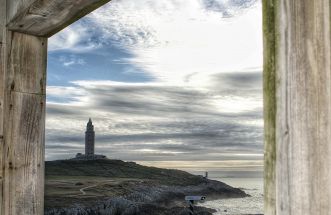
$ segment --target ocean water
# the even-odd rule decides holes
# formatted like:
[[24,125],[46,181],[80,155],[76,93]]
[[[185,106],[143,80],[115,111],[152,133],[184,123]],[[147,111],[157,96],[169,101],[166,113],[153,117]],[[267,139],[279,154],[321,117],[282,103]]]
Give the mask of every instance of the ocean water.
[[198,205],[204,206],[218,211],[213,215],[232,215],[255,214],[263,214],[263,206],[264,208],[263,199],[263,177],[245,178],[238,178],[232,177],[234,178],[228,177],[226,178],[210,177],[210,179],[221,181],[231,186],[239,188],[243,190],[247,193],[251,195],[251,197],[241,198],[224,199],[211,201],[207,201]]

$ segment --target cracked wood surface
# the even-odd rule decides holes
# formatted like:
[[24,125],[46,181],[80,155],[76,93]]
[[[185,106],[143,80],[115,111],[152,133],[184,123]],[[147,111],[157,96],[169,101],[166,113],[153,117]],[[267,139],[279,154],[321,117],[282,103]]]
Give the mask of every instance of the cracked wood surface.
[[0,215],[42,215],[44,211],[44,172],[45,134],[46,71],[47,51],[47,37],[55,33],[108,1],[104,0],[57,0],[0,0],[0,47],[1,51],[0,66],[0,195]]
[[264,191],[264,211],[266,215],[275,215],[276,213],[276,164],[276,93],[276,44],[276,28],[275,30],[276,12],[277,8],[275,4],[276,0],[265,0],[263,3],[263,27],[264,41],[263,40],[264,49],[263,82],[263,94],[264,116]]
[[[282,0],[278,1],[268,0],[269,7],[273,7],[275,19],[273,26],[274,41],[270,40],[268,44],[274,47],[274,53],[270,57],[274,57],[275,77],[276,93],[275,104],[276,122],[275,126],[276,136],[275,157],[270,160],[276,161],[275,184],[267,182],[267,190],[275,192],[265,197],[267,205],[265,214],[270,215],[278,214],[283,215],[323,215],[330,214],[331,208],[331,173],[330,169],[331,163],[331,87],[330,20],[330,0]],[[272,150],[268,146],[265,150]],[[273,176],[267,180],[274,180]],[[272,62],[272,58],[266,59]],[[274,188],[268,186],[276,186]]]
[[0,53],[0,215],[2,214],[3,196],[3,145],[4,141],[3,136],[3,123],[4,91],[4,83],[5,61],[5,43],[4,41],[6,29],[5,25],[6,21],[6,0],[0,0]]
[[20,32],[37,36],[49,37],[54,34],[63,29],[77,20],[110,1],[111,0],[45,0],[25,1],[21,0],[20,3],[16,3],[14,7],[17,15],[11,15],[9,20],[8,27],[9,30]]
[[2,93],[4,96],[3,108],[4,113],[2,121],[3,127],[3,144],[1,150],[3,176],[1,210],[0,215],[43,215],[44,189],[44,152],[45,148],[44,144],[45,120],[45,98],[47,46],[47,39],[14,32],[6,31],[4,35],[5,42],[2,51],[3,61],[1,65]]

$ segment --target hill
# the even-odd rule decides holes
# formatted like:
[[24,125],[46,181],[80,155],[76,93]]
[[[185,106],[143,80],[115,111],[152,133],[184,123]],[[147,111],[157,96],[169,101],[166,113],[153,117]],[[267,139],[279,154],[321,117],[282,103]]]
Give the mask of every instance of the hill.
[[184,171],[168,169],[164,169],[153,167],[148,167],[137,164],[133,162],[126,162],[119,160],[101,159],[99,160],[68,160],[50,161],[46,161],[46,177],[57,176],[84,176],[103,177],[107,177],[145,179],[155,180],[160,181],[166,184],[173,185],[195,185],[203,182],[205,180],[200,176],[196,176],[188,173]]
[[[85,214],[116,215],[146,215],[151,214],[168,215],[187,214],[187,204],[184,200],[185,195],[206,195],[208,200],[219,198],[238,198],[248,196],[243,191],[220,182],[203,178],[203,177],[190,174],[184,171],[142,166],[133,162],[126,162],[119,160],[102,159],[100,160],[70,160],[46,161],[45,215],[70,214],[81,215]],[[210,215],[212,211],[206,208],[196,207],[200,214]]]

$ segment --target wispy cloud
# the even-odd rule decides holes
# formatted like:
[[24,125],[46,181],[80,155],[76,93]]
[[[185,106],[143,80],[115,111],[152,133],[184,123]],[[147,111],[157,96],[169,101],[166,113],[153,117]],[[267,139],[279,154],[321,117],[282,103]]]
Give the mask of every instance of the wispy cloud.
[[[255,8],[248,10],[242,14],[224,20],[222,13],[235,14],[253,5],[257,1],[202,1],[198,0],[190,1],[155,1],[142,0],[133,2],[125,1],[116,1],[102,8],[89,17],[102,29],[105,36],[113,40],[118,45],[131,51],[135,56],[126,60],[139,66],[160,81],[181,83],[186,75],[195,74],[218,73],[224,71],[236,71],[251,67],[258,67],[262,65],[262,36],[260,19],[261,15],[259,4],[255,4]],[[223,9],[219,8],[215,13],[215,5],[223,5]],[[110,17],[108,11],[112,12]]]
[[101,46],[101,42],[97,40],[93,40],[93,30],[90,26],[90,24],[83,21],[81,21],[73,25],[66,28],[59,33],[51,37],[48,48],[49,52],[60,51],[69,51],[73,53],[80,53],[93,51]]
[[176,0],[161,0],[157,1],[147,0],[128,1],[124,0],[114,0],[91,14],[83,21],[79,22],[68,28],[50,40],[50,50],[55,51],[64,49],[73,53],[86,52],[105,46],[116,46],[131,53],[131,57],[121,59],[121,63],[128,63],[136,66],[149,75],[163,82],[181,83],[187,75],[196,74],[217,73],[225,71],[237,71],[251,67],[262,67],[262,42],[261,4],[255,0],[194,0],[190,1]]
[[[149,161],[154,160],[179,160],[186,161],[199,159],[216,160],[261,160],[262,150],[262,101],[259,86],[261,79],[261,72],[252,72],[248,75],[247,73],[229,74],[212,75],[215,85],[211,85],[207,88],[194,88],[190,86],[176,86],[153,83],[130,84],[105,81],[76,81],[74,87],[52,87],[48,89],[51,97],[48,101],[47,116],[47,158],[52,159],[62,157],[69,157],[84,149],[83,133],[87,117],[93,117],[97,134],[97,152],[106,154],[110,157],[131,160]],[[226,101],[231,103],[244,94],[253,101],[251,103],[244,100],[238,100],[238,108],[236,112],[226,109],[222,102]],[[232,80],[233,88],[220,84],[227,80]],[[237,87],[244,81],[246,85],[245,91]],[[63,101],[57,101],[56,96],[68,98]]]
[[[87,117],[93,117],[97,134],[97,152],[105,154],[112,158],[145,162],[158,161],[158,165],[176,165],[164,162],[177,161],[177,167],[187,167],[192,160],[201,160],[201,167],[212,166],[250,168],[260,169],[262,164],[262,77],[261,73],[262,57],[262,35],[261,2],[256,0],[114,0],[51,38],[49,48],[50,59],[54,59],[62,66],[53,65],[56,70],[63,68],[63,74],[73,76],[75,70],[84,70],[85,77],[70,78],[70,83],[54,85],[47,88],[48,97],[47,110],[47,159],[68,158],[83,150],[83,134]],[[96,80],[85,76],[96,73],[101,74]],[[108,69],[107,62],[113,66]],[[89,65],[98,62],[94,67]]]
[[86,64],[85,60],[81,58],[77,58],[76,56],[72,55],[68,57],[66,56],[61,56],[59,60],[59,61],[64,64],[62,65],[67,67],[69,66],[80,65],[84,65]]
[[235,15],[238,15],[238,13],[242,13],[244,10],[245,9],[249,8],[258,2],[257,0],[202,0],[202,2],[206,8],[206,9],[214,11],[219,12],[224,16],[222,17],[231,17]]

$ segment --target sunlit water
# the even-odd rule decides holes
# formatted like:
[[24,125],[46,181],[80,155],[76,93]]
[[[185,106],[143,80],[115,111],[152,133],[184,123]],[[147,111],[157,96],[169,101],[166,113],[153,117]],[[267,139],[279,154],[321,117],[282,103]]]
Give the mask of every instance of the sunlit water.
[[212,179],[221,181],[225,183],[234,187],[240,188],[247,193],[251,195],[251,197],[242,198],[226,199],[212,201],[208,201],[200,204],[200,205],[217,210],[217,212],[213,215],[232,215],[255,214],[263,214],[263,178],[210,178]]

